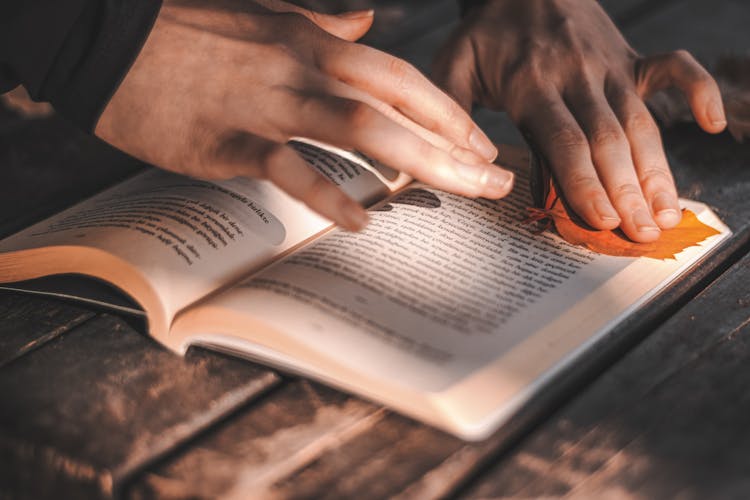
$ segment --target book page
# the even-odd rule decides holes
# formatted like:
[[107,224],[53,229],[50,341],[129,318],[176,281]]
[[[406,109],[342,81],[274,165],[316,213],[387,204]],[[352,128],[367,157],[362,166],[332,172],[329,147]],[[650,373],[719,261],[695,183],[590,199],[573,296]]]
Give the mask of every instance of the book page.
[[[568,244],[550,233],[536,234],[524,222],[531,199],[527,190],[517,189],[503,201],[471,200],[414,184],[371,213],[372,223],[360,234],[333,231],[211,301],[213,308],[229,308],[260,320],[307,345],[378,378],[390,378],[421,390],[439,391],[512,348],[590,294],[637,259],[605,256]],[[525,171],[518,171],[517,186],[526,186]]]
[[[171,317],[182,308],[227,283],[236,280],[294,246],[330,227],[331,223],[266,181],[245,178],[208,182],[153,169],[139,175],[1,242],[0,252],[56,246],[97,248],[122,259],[139,270],[161,297],[167,317]],[[313,166],[353,197],[366,203],[383,198],[390,189],[361,165],[310,145],[297,144],[301,155]],[[86,262],[80,262],[78,272],[86,274]]]
[[552,233],[537,234],[525,221],[531,201],[525,169],[518,168],[515,191],[502,201],[469,200],[414,183],[372,210],[370,226],[359,234],[331,231],[233,287],[196,304],[177,316],[165,344],[181,353],[194,343],[244,356],[351,391],[467,439],[483,439],[612,331],[614,327],[706,256],[732,232],[703,204],[681,199],[681,204],[721,232],[667,260],[604,256],[567,243]]

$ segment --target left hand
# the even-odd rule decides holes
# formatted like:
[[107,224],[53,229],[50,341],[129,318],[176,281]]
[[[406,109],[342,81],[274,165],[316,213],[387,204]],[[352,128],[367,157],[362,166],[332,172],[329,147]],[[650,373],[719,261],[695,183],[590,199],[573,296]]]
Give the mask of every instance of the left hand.
[[497,151],[468,114],[417,70],[400,59],[355,42],[373,22],[372,11],[331,16],[308,11],[279,0],[164,0],[156,21],[133,64],[107,104],[95,128],[96,135],[113,146],[154,165],[186,175],[213,180],[238,176],[265,178],[318,213],[353,231],[363,228],[368,218],[366,211],[328,179],[311,169],[287,143],[293,137],[304,137],[362,153],[436,187],[467,196],[503,197],[512,186],[512,174],[490,163]]
[[547,160],[568,202],[587,223],[598,229],[612,229],[618,226],[634,241],[647,242],[657,240],[661,230],[676,226],[681,218],[675,185],[666,160],[658,128],[643,100],[654,92],[672,86],[679,88],[687,97],[697,122],[706,132],[717,133],[725,128],[726,120],[718,87],[713,78],[688,52],[680,51],[643,58],[631,48],[598,3],[592,0],[488,0],[484,5],[472,9],[436,59],[435,78],[468,111],[474,101],[493,109],[504,110]]

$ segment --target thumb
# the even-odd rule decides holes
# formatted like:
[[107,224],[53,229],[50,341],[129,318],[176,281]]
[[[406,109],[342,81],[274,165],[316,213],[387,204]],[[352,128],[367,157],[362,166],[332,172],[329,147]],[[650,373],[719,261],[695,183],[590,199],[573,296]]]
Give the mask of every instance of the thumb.
[[332,35],[348,41],[355,41],[362,37],[371,27],[374,20],[374,12],[372,9],[346,12],[334,15],[317,12],[298,6],[282,0],[257,0],[257,2],[266,8],[275,12],[294,12],[303,15],[320,28]]
[[686,97],[697,123],[707,132],[716,133],[723,131],[727,123],[720,89],[715,80],[701,64],[697,62],[693,56],[684,51],[677,51],[665,54],[660,54],[641,59],[637,66],[637,76],[641,95],[648,95],[665,88],[674,87],[678,88]]

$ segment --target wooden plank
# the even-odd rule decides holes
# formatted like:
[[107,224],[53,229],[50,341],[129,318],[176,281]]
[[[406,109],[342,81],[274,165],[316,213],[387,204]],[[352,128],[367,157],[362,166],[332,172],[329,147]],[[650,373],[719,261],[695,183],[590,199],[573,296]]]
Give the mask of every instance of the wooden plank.
[[94,312],[63,302],[5,292],[0,294],[0,358],[0,370],[5,365],[61,335],[94,316]]
[[187,451],[152,469],[140,478],[128,491],[129,498],[243,498],[251,491],[256,498],[279,493],[275,484],[314,461],[329,450],[339,450],[341,445],[372,429],[383,417],[384,411],[373,405],[319,385],[302,380],[296,380],[271,394],[249,411],[237,416],[196,440]]
[[112,496],[127,477],[280,383],[275,374],[246,362],[196,349],[191,350],[184,359],[158,347],[118,318],[102,314],[24,357],[23,361],[4,366],[0,379],[0,455],[6,465],[0,469],[0,497],[4,492],[23,491],[30,497],[51,497],[64,490],[71,498],[94,492],[101,497]]
[[[390,413],[386,418],[378,422],[369,429],[335,449],[328,450],[306,466],[278,482],[273,492],[284,498],[388,498],[400,493],[417,478],[439,466],[445,457],[449,456],[462,446],[459,440],[403,417]],[[414,496],[410,498],[427,498],[424,496]]]
[[[672,318],[658,329],[540,429],[518,449],[483,475],[483,479],[467,494],[470,498],[497,495],[541,496],[561,494],[600,468],[638,436],[634,431],[647,429],[653,420],[662,416],[659,406],[651,401],[651,394],[692,370],[697,363],[715,364],[716,360],[709,353],[747,326],[750,302],[750,290],[745,286],[750,275],[750,256],[746,256]],[[678,392],[706,400],[705,413],[713,408],[711,391],[700,392],[689,382]],[[691,435],[673,429],[672,433],[664,431],[664,439],[690,440]],[[724,383],[722,378],[707,381],[712,384]],[[627,426],[621,428],[622,421],[627,419]],[[731,399],[722,404],[731,406]]]
[[[750,463],[747,459],[750,448],[750,432],[746,417],[750,409],[750,380],[747,376],[747,365],[750,358],[750,317],[720,343],[657,388],[645,398],[639,408],[648,407],[648,415],[632,415],[639,409],[634,408],[603,423],[613,432],[632,435],[634,439],[610,458],[602,468],[576,485],[566,496],[573,497],[602,498],[614,492],[632,498],[746,498],[750,489]],[[646,424],[632,428],[635,422]],[[738,292],[747,292],[744,285]]]

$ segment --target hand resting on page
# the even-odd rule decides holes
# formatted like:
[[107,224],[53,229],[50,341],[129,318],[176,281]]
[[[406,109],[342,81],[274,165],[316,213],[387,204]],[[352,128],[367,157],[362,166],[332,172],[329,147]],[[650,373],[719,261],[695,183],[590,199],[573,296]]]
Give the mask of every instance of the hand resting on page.
[[681,217],[673,178],[666,160],[658,128],[643,101],[654,92],[669,87],[677,87],[686,95],[698,124],[707,132],[718,133],[725,128],[726,120],[718,87],[707,71],[687,52],[681,51],[645,57],[631,48],[599,4],[593,0],[488,0],[473,7],[438,56],[435,63],[435,78],[468,111],[474,102],[499,110],[505,110],[550,166],[567,201],[586,222],[597,229],[612,229],[619,226],[633,241],[646,242],[658,240],[661,230],[676,227]]
[[293,137],[306,137],[362,153],[439,188],[465,196],[500,198],[512,188],[512,174],[491,163],[498,151],[462,108],[408,63],[369,47],[354,42],[372,26],[372,10],[328,17],[276,0],[166,1],[153,28],[128,74],[106,107],[96,127],[96,135],[124,151],[160,167],[201,178],[256,177],[268,179],[315,210],[348,229],[360,229],[367,223],[366,211],[309,166],[285,143]]

